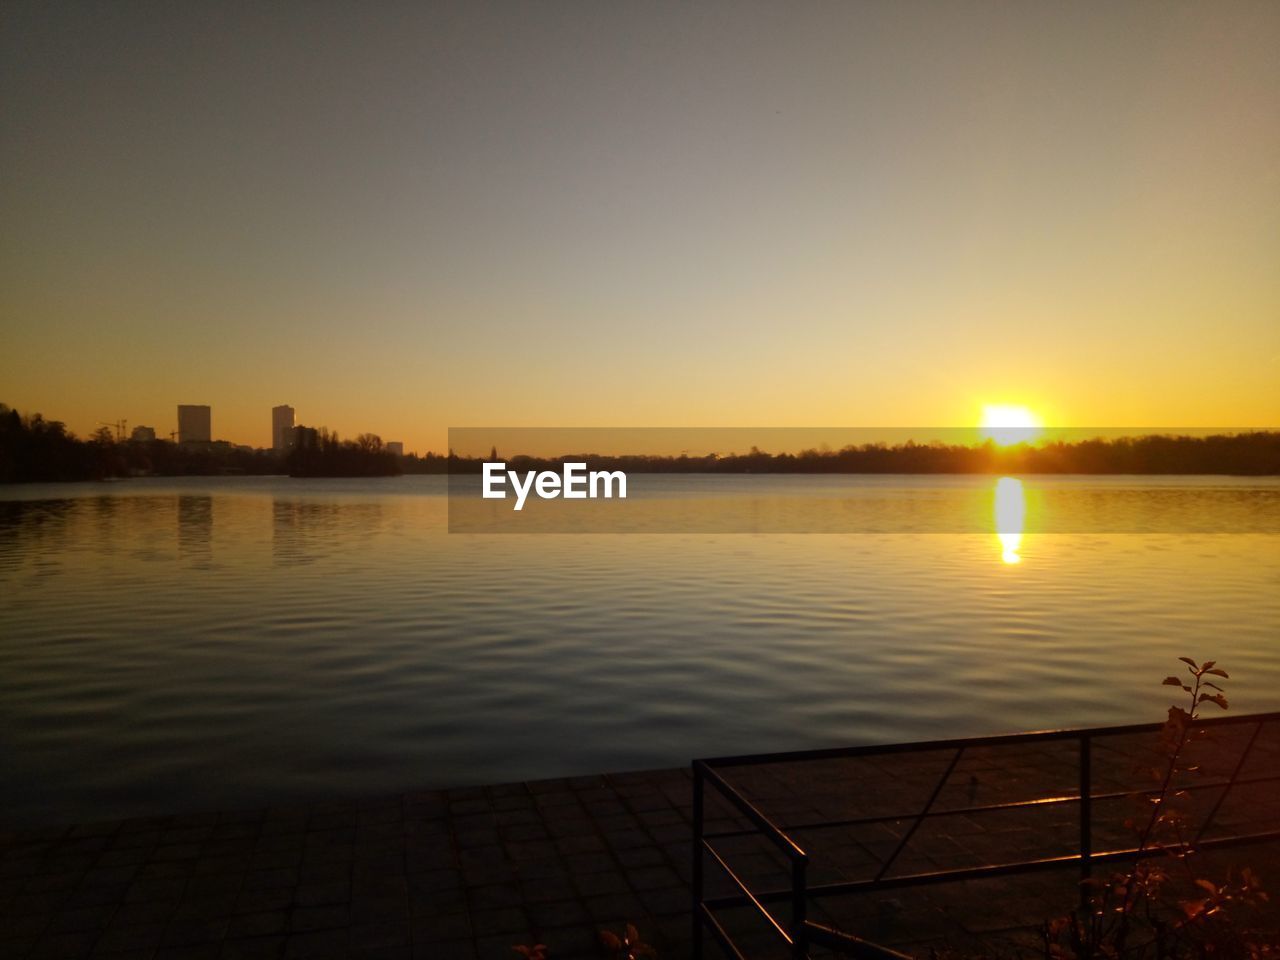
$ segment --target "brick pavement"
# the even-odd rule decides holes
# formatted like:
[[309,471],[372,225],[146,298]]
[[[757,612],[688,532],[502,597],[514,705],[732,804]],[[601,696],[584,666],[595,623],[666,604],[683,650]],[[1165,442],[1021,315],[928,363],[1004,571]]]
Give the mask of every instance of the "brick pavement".
[[[689,958],[689,887],[692,790],[688,770],[676,769],[431,791],[364,800],[150,818],[0,834],[0,957],[132,960],[303,960],[312,956],[376,960],[509,960],[512,944],[546,942],[554,960],[598,958],[597,930],[634,922],[664,960]],[[811,909],[814,918],[924,956],[932,947],[1025,943],[1028,929],[1074,903],[1076,877],[1069,871],[826,899]],[[915,754],[818,764],[774,765],[735,772],[735,783],[784,825],[836,817],[902,813],[916,808],[935,782],[945,757]],[[962,814],[927,821],[895,862],[893,872],[963,866],[1069,850],[1079,833],[1074,806],[1002,814],[1000,822]],[[947,807],[1073,791],[1076,774],[1060,744],[1001,756],[976,750],[956,771],[938,802]],[[857,828],[802,831],[796,835],[813,855],[812,882],[871,876],[897,846],[909,821],[891,820]],[[785,885],[785,866],[759,837],[721,843],[732,864],[758,889]],[[1280,823],[1280,797],[1272,784],[1243,792],[1220,812],[1224,830]],[[1108,744],[1097,753],[1100,782],[1118,788],[1152,756],[1148,741]],[[751,911],[733,911],[725,920],[759,958],[781,955]],[[738,830],[748,825],[724,804],[708,798],[707,830]],[[1280,850],[1251,849],[1249,862],[1279,880]],[[1280,743],[1266,742],[1256,751],[1259,770],[1280,766]],[[1096,810],[1100,845],[1121,811]],[[708,893],[730,893],[728,882],[708,865]],[[1223,746],[1216,762],[1229,765],[1230,751]]]

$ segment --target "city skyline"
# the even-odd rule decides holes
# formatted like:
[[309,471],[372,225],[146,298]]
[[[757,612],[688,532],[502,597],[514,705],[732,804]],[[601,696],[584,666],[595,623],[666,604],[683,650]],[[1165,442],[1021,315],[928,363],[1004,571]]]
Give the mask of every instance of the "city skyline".
[[265,443],[262,410],[284,398],[345,437],[373,427],[415,449],[441,449],[450,425],[731,426],[974,424],[987,404],[1026,405],[1049,424],[1273,426],[1280,422],[1280,234],[1279,7],[1273,4],[937,5],[923,18],[908,5],[706,5],[643,10],[593,4],[393,7],[373,19],[354,9],[300,13],[282,35],[261,10],[10,5],[0,23],[0,329],[3,402],[61,420],[85,436],[101,421],[153,422],[164,437],[174,397],[208,398],[218,407],[218,433],[239,442]]

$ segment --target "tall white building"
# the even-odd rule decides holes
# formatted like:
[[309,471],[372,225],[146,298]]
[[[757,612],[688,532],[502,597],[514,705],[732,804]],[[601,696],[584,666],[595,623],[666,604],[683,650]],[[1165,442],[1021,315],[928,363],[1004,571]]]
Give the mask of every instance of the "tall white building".
[[179,442],[203,442],[207,443],[211,441],[211,407],[207,405],[178,405],[178,430]]
[[277,452],[286,452],[292,448],[294,443],[295,409],[290,405],[280,405],[272,408],[272,449]]

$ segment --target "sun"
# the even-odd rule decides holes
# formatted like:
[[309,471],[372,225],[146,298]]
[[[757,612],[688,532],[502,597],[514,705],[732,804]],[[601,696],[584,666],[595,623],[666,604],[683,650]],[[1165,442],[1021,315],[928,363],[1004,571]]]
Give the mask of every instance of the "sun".
[[982,436],[1001,446],[1006,446],[1035,440],[1042,432],[1043,426],[1039,418],[1028,407],[1013,405],[985,405],[983,409],[980,431]]

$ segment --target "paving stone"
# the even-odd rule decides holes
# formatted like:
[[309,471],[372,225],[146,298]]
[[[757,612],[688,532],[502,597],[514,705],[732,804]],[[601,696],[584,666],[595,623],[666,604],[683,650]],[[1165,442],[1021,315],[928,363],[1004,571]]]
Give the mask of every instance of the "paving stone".
[[134,925],[119,925],[113,922],[101,935],[95,944],[95,953],[109,954],[136,951],[152,951],[158,947],[164,934],[164,924]]
[[618,862],[626,869],[631,869],[661,865],[665,862],[662,853],[655,847],[633,847],[617,850],[616,855]]
[[163,946],[155,953],[155,960],[219,960],[223,945],[219,942],[196,943],[177,946]]
[[573,854],[602,852],[607,849],[604,839],[595,832],[587,834],[558,838],[553,845],[562,854],[568,855]]
[[569,898],[577,895],[577,889],[567,875],[559,877],[545,877],[534,880],[521,882],[520,887],[523,901],[529,904]]
[[536,930],[542,930],[573,925],[585,925],[590,923],[591,918],[582,902],[577,899],[567,899],[529,905],[528,914]]
[[517,878],[517,871],[513,863],[501,862],[469,863],[462,865],[461,872],[466,886],[479,886],[512,881]]
[[511,960],[518,955],[512,950],[515,944],[532,945],[536,940],[531,931],[527,930],[510,934],[481,937],[476,940],[476,953],[478,960]]
[[577,876],[617,870],[617,864],[613,857],[606,852],[567,855],[564,860],[572,876]]
[[272,935],[284,934],[289,928],[289,913],[285,910],[271,910],[237,915],[231,918],[228,928],[227,937],[234,940]]
[[470,916],[464,913],[452,913],[429,918],[416,918],[411,925],[411,937],[414,944],[454,941],[472,938],[473,932]]
[[523,898],[519,887],[513,883],[508,883],[469,888],[467,896],[469,904],[473,910],[482,909],[502,908],[519,906]]
[[298,880],[298,870],[289,868],[280,868],[264,870],[251,869],[246,874],[244,885],[245,890],[281,886],[295,886]]
[[352,926],[349,931],[349,948],[354,951],[360,950],[369,951],[377,948],[400,947],[408,947],[410,942],[409,927],[406,920],[397,922],[381,922],[359,923]]
[[345,929],[291,934],[285,943],[284,954],[285,960],[305,960],[312,957],[338,957],[345,956],[347,952],[347,938]]
[[644,912],[641,902],[636,896],[628,894],[613,894],[601,896],[587,897],[583,903],[595,922],[602,924],[623,924],[636,921]]
[[229,939],[224,942],[220,960],[278,960],[284,955],[286,936],[281,935],[238,939]]
[[227,919],[190,919],[175,917],[166,929],[161,941],[163,946],[179,946],[221,942],[227,930],[228,924]]
[[530,926],[525,910],[515,907],[488,909],[474,909],[469,913],[475,935],[480,938],[491,935],[520,933],[528,930]]
[[[39,960],[69,960],[89,956],[97,936],[93,933],[79,932],[65,932],[48,934],[31,944],[28,955]],[[6,949],[7,945],[0,944],[0,950]]]
[[[513,957],[512,944],[546,942],[558,960],[598,958],[597,931],[635,922],[665,960],[690,957],[691,787],[687,769],[536,782],[276,808],[0,834],[0,955],[61,960],[92,954],[117,960],[199,958],[291,960],[334,955],[372,960]],[[923,952],[940,945],[954,949],[1027,948],[1026,929],[1074,898],[1074,879],[1069,872],[1010,878],[980,889],[975,882],[814,901],[810,915],[874,940]],[[942,755],[831,761],[803,772],[783,764],[744,768],[738,786],[774,821],[792,823],[904,812],[934,790]],[[1069,809],[1061,806],[988,816],[971,813],[930,818],[895,857],[894,872],[971,865],[1072,846],[1077,829]],[[902,816],[861,826],[800,833],[811,854],[810,882],[870,876],[896,851],[912,820]],[[1026,750],[1013,767],[975,755],[938,802],[1028,797],[1071,781],[1054,757]],[[746,835],[713,841],[754,887],[787,887],[789,862],[741,813],[709,793],[707,832],[746,831]],[[1242,830],[1266,815],[1280,820],[1280,803],[1260,789],[1236,806],[1223,805],[1219,824]],[[728,912],[750,946],[776,946],[751,910]],[[1116,751],[1115,789],[1124,790],[1125,765],[1150,761],[1149,751]],[[1097,838],[1129,810],[1100,802],[1094,806]],[[734,892],[726,878],[708,862],[704,888],[710,896]]]
[[591,896],[609,894],[628,893],[632,891],[634,883],[630,874],[617,871],[587,875],[575,878],[575,883],[581,894],[585,896]]
[[[476,960],[476,952],[474,942],[470,939],[447,942],[429,942],[421,944],[415,943],[412,952],[413,960]],[[512,952],[512,957],[517,956]]]
[[90,877],[97,873],[100,882],[101,877],[109,874],[111,881],[118,883],[132,879],[135,868],[125,868],[126,872],[120,873],[113,871],[100,871],[41,874],[31,876],[23,885],[24,892],[30,894],[67,892],[79,886],[82,882],[91,883]]
[[349,925],[351,912],[346,903],[312,907],[298,907],[293,909],[290,918],[290,929],[294,932],[305,932],[338,928],[344,928]]
[[[233,913],[261,913],[267,911],[287,909],[294,903],[295,888],[288,886],[243,890],[236,899]],[[318,905],[315,901],[304,905]]]
[[460,888],[434,891],[411,891],[409,898],[409,914],[414,917],[429,917],[465,911],[467,907],[466,896]]

